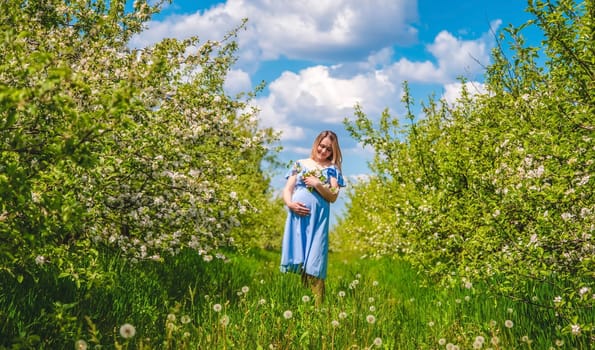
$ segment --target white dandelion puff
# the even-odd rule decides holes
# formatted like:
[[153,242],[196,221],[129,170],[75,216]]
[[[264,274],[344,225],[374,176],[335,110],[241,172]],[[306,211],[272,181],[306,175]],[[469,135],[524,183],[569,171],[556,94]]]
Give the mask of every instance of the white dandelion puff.
[[120,335],[124,338],[127,339],[134,337],[136,333],[136,330],[134,326],[128,323],[126,323],[121,326],[119,330]]
[[87,350],[88,346],[87,342],[81,339],[76,341],[74,346],[75,350]]

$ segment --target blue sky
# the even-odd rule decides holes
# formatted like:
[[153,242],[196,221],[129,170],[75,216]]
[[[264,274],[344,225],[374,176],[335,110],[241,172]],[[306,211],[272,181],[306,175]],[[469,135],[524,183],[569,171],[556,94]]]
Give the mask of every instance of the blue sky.
[[[432,94],[453,102],[461,88],[456,77],[464,76],[476,90],[482,91],[483,66],[489,64],[490,52],[496,45],[494,33],[511,24],[517,26],[532,18],[525,12],[526,0],[461,0],[457,1],[403,0],[231,0],[224,1],[173,0],[148,25],[145,31],[133,39],[132,45],[140,48],[168,37],[183,38],[198,34],[201,41],[220,39],[244,19],[248,19],[247,29],[240,32],[238,61],[229,75],[226,88],[230,93],[249,91],[263,80],[268,88],[253,101],[259,108],[261,125],[282,131],[281,143],[285,150],[279,155],[283,162],[307,157],[314,137],[323,129],[332,129],[338,134],[344,158],[343,170],[350,183],[369,173],[367,163],[372,157],[372,151],[357,144],[345,131],[341,120],[354,117],[353,108],[357,102],[369,117],[377,118],[386,107],[395,115],[404,115],[400,99],[403,81],[407,81],[417,104]],[[272,184],[280,188],[284,181],[281,171]],[[537,44],[536,38],[526,37],[529,43]]]

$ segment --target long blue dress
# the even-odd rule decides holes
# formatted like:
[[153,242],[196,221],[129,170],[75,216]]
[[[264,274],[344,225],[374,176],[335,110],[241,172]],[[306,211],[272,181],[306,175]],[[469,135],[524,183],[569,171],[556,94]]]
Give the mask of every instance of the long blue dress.
[[[303,175],[312,169],[307,168],[303,161],[297,161],[288,172],[285,178],[298,174],[292,200],[304,203],[310,210],[310,216],[298,216],[289,209],[283,237],[280,271],[285,272],[305,273],[325,280],[327,271],[329,231],[330,203],[321,196],[317,191],[308,189],[303,180]],[[343,177],[340,171],[334,164],[320,171],[329,185],[331,177],[336,178],[340,188],[345,186]]]

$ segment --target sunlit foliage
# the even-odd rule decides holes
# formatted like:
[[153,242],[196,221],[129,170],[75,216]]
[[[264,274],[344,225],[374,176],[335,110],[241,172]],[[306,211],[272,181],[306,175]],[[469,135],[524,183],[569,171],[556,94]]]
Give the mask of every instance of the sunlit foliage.
[[[560,1],[556,3],[529,1],[528,11],[535,16],[526,26],[538,26],[544,34],[543,47],[527,47],[522,38],[522,28],[508,28],[498,37],[501,45],[493,54],[493,62],[486,70],[486,93],[476,95],[465,89],[455,105],[433,99],[422,106],[423,116],[419,118],[412,114],[413,103],[406,85],[403,102],[409,112],[405,119],[384,113],[376,124],[357,108],[354,122],[345,122],[353,137],[363,144],[374,148],[376,156],[372,165],[376,175],[352,191],[349,211],[338,231],[339,237],[354,237],[350,245],[369,255],[402,254],[424,270],[447,283],[484,280],[493,282],[493,291],[545,310],[555,310],[564,332],[572,332],[572,324],[582,324],[582,330],[592,331],[593,324],[577,317],[581,310],[591,310],[595,304],[594,289],[595,172],[595,75],[593,29],[594,2]],[[560,296],[557,300],[535,300],[531,291],[547,285]],[[509,58],[502,47],[508,43],[514,55]]]

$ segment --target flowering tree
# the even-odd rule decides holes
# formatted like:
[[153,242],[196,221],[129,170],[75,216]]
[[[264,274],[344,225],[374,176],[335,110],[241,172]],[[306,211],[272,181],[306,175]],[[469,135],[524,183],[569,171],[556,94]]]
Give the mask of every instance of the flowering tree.
[[270,129],[259,129],[254,111],[247,106],[254,92],[234,97],[226,95],[223,85],[236,51],[235,30],[221,41],[200,43],[197,37],[184,40],[167,39],[145,49],[129,49],[127,42],[160,7],[145,1],[134,1],[134,9],[126,9],[126,1],[43,0],[32,2],[6,2],[1,6],[0,80],[0,268],[22,279],[22,269],[37,256],[40,264],[75,245],[90,246],[98,244],[116,245],[134,259],[159,259],[164,252],[175,253],[184,247],[194,248],[207,257],[216,246],[232,244],[241,220],[252,225],[242,230],[242,240],[246,242],[257,233],[247,231],[267,227],[268,216],[275,206],[270,202],[269,181],[260,164],[269,158],[269,147],[277,137]]
[[[410,124],[401,126],[397,119],[384,112],[377,126],[357,108],[355,121],[346,123],[352,135],[361,142],[375,148],[376,156],[373,165],[376,175],[369,182],[361,184],[351,195],[352,202],[340,235],[357,237],[353,245],[370,254],[403,254],[428,272],[452,282],[483,280],[497,281],[493,291],[542,308],[555,310],[565,331],[578,335],[591,332],[593,325],[579,317],[592,309],[595,301],[593,292],[595,209],[594,158],[595,67],[593,63],[592,19],[595,3],[587,0],[579,5],[571,1],[561,1],[556,5],[534,0],[528,7],[545,36],[543,48],[526,47],[520,34],[523,28],[508,28],[500,39],[511,38],[514,59],[508,60],[501,49],[494,52],[493,63],[486,71],[487,94],[473,97],[466,90],[454,107],[432,100],[423,107],[424,119],[417,121],[409,110]],[[534,291],[545,287],[559,296],[553,300],[538,300]],[[407,90],[402,102],[410,109],[413,103]],[[539,50],[545,54],[545,65],[540,64]],[[376,211],[368,210],[374,201],[379,204]]]

